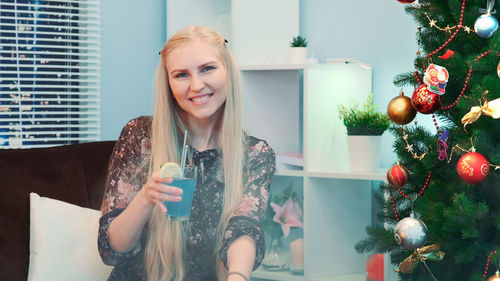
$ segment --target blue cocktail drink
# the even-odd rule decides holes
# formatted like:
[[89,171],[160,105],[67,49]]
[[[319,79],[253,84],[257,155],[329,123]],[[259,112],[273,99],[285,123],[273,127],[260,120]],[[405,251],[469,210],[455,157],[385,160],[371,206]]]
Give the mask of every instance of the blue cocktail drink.
[[167,210],[166,217],[172,221],[183,221],[188,220],[190,216],[195,187],[196,185],[196,178],[173,178],[172,183],[167,184],[170,186],[174,186],[182,189],[183,191],[182,196],[181,194],[182,200],[180,201],[164,201],[164,205],[166,206]]

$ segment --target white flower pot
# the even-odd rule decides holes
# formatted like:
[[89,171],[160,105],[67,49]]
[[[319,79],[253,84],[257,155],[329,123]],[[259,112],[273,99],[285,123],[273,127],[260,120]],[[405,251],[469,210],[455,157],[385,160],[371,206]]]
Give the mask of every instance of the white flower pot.
[[305,64],[307,60],[307,47],[291,47],[291,63],[294,64]]
[[348,148],[350,167],[351,172],[359,173],[364,172],[377,172],[379,168],[380,152],[381,136],[349,136],[348,134],[347,138]]

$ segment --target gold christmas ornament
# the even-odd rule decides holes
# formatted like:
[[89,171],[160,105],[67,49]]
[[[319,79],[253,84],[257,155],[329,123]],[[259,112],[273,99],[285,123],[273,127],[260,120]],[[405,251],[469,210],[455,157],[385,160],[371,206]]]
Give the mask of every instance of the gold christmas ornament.
[[475,106],[471,108],[470,112],[465,115],[464,116],[461,121],[464,126],[464,130],[467,125],[472,123],[478,120],[482,114],[484,114],[490,116],[495,119],[496,119],[500,118],[500,98],[498,98],[492,101],[489,101],[485,99],[485,103],[479,106]]
[[407,258],[403,261],[395,271],[407,274],[411,274],[415,269],[420,262],[424,262],[428,260],[438,261],[444,259],[445,253],[441,251],[438,244],[433,244],[431,245],[422,247],[417,249]]
[[496,274],[487,279],[487,281],[500,281],[500,272],[498,271],[497,270]]
[[401,125],[405,125],[409,123],[414,119],[416,115],[416,109],[412,106],[410,97],[404,96],[404,93],[401,91],[399,95],[391,100],[388,105],[387,109],[387,113],[390,120],[397,124]]

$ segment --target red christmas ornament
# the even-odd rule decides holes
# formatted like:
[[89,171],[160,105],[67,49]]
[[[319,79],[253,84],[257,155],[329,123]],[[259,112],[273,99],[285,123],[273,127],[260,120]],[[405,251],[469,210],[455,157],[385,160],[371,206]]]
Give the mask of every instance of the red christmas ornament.
[[407,182],[409,178],[409,172],[404,166],[397,164],[393,166],[387,171],[387,179],[389,183],[393,186],[398,188],[399,187],[404,186]]
[[439,95],[435,93],[431,92],[427,89],[427,85],[422,85],[415,89],[411,101],[414,108],[419,112],[423,114],[432,114],[440,108],[441,104],[441,100]]
[[457,164],[457,170],[458,174],[463,181],[470,184],[478,184],[482,182],[486,178],[489,173],[490,168],[488,160],[484,156],[479,153],[473,152],[469,152],[462,156],[459,160]]
[[398,2],[406,4],[409,4],[415,1],[416,0],[397,0]]
[[455,52],[449,49],[448,48],[444,55],[439,56],[437,57],[444,59],[448,59],[455,54]]

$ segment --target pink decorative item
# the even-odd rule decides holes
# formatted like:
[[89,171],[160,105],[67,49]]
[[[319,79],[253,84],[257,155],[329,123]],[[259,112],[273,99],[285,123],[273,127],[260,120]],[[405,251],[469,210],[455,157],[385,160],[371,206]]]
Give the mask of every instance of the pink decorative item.
[[274,203],[270,203],[273,209],[276,214],[273,218],[273,222],[274,221],[281,224],[282,230],[285,238],[287,237],[290,231],[290,227],[304,227],[298,216],[293,210],[293,202],[291,198],[289,198],[282,207]]
[[297,275],[303,275],[304,265],[304,249],[303,251],[304,243],[304,239],[300,238],[290,242],[290,270],[292,274]]

